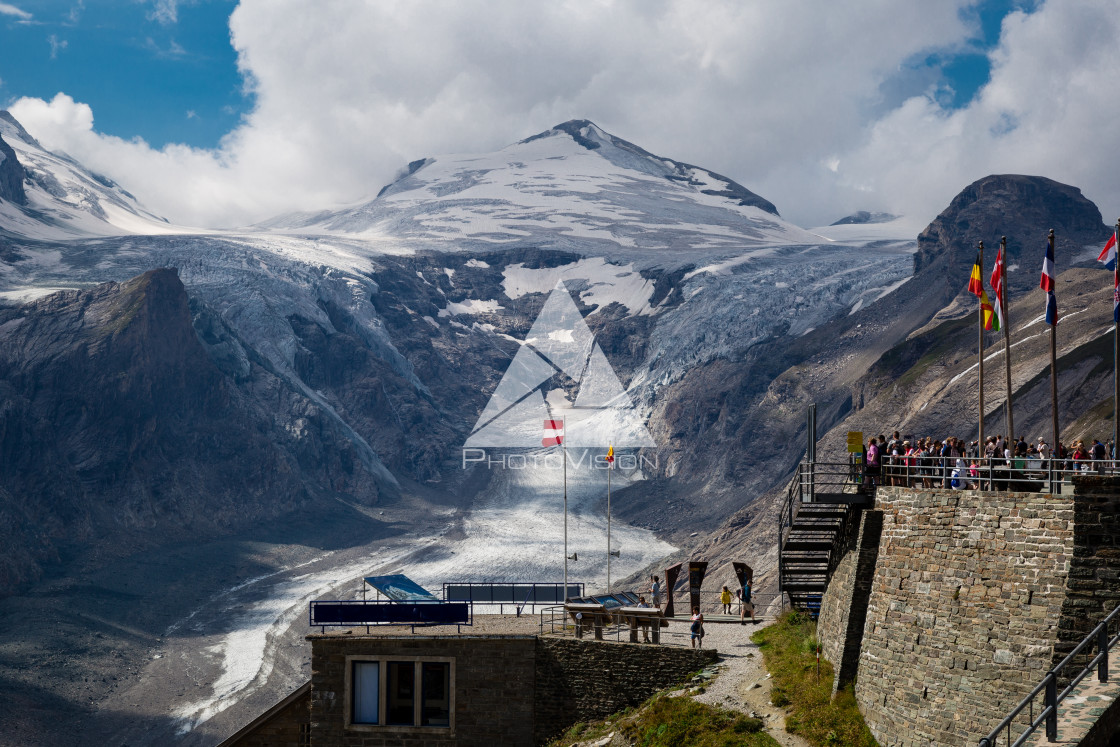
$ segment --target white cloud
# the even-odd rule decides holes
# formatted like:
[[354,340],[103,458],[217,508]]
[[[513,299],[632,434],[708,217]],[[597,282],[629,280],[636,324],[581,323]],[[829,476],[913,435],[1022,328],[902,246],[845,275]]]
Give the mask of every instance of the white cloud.
[[[1112,82],[1120,78],[1112,48],[1117,25],[1104,0],[1052,0],[1032,15],[1010,15],[994,59],[993,81],[966,110],[951,111],[927,97],[886,104],[882,87],[909,61],[925,53],[966,48],[976,40],[975,15],[961,12],[972,0],[932,3],[736,0],[608,0],[541,3],[503,2],[315,3],[292,0],[243,0],[231,18],[231,36],[254,108],[214,151],[172,146],[161,149],[96,133],[89,107],[61,94],[49,102],[22,98],[11,110],[47,147],[58,147],[117,180],[156,211],[182,222],[223,226],[254,221],[285,210],[317,208],[372,196],[408,160],[444,153],[495,149],[570,118],[585,117],[655,153],[698,164],[730,176],[776,203],[785,216],[808,226],[830,221],[855,209],[886,210],[931,218],[968,182],[993,171],[1040,173],[1084,187],[1091,198],[1119,197],[1107,157],[1120,144]],[[176,2],[163,0],[155,6],[175,14]]]
[[1079,187],[1104,210],[1106,221],[1120,206],[1120,182],[1110,156],[1120,151],[1120,130],[1111,124],[1120,116],[1120,103],[1115,94],[1115,81],[1120,80],[1120,61],[1115,52],[1115,40],[1120,31],[1120,22],[1111,3],[1053,0],[1031,15],[1016,12],[1005,19],[999,47],[992,54],[992,79],[967,108],[949,112],[930,99],[913,98],[869,127],[865,142],[844,157],[840,173],[848,184],[873,191],[893,210],[913,213],[918,210],[937,212],[964,186],[990,173],[1020,173],[1044,175]]
[[0,2],[0,15],[4,15],[13,16],[21,20],[31,20],[33,16],[29,13],[14,5]]
[[152,10],[147,14],[148,20],[153,20],[163,25],[172,25],[178,22],[178,0],[155,0]]
[[68,46],[68,40],[61,40],[54,34],[50,34],[47,39],[50,49],[50,59],[57,59],[59,51],[66,49]]

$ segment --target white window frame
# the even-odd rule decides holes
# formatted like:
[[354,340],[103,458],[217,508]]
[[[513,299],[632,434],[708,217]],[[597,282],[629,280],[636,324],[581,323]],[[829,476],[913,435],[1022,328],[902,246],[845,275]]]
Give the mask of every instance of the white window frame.
[[[347,655],[345,662],[344,687],[344,725],[347,730],[364,731],[436,734],[454,737],[455,729],[456,685],[455,657],[398,655],[373,655]],[[422,720],[423,692],[422,663],[445,663],[449,665],[449,724],[445,726],[419,726]],[[388,662],[411,662],[414,667],[414,679],[413,726],[386,725],[388,701]],[[379,662],[378,714],[379,724],[352,722],[354,709],[353,674],[355,662]]]

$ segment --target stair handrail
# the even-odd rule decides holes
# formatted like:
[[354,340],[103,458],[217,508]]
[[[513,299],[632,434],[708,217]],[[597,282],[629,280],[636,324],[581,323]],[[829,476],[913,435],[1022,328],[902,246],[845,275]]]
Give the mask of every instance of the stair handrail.
[[[1120,633],[1110,639],[1108,635],[1108,626],[1120,614],[1120,605],[1116,606],[1057,666],[1048,671],[1041,682],[985,737],[979,739],[979,747],[994,747],[1001,731],[1007,729],[1007,744],[1011,747],[1020,747],[1044,721],[1047,740],[1052,742],[1057,740],[1058,706],[1096,666],[1098,681],[1102,683],[1108,682],[1108,653],[1120,640]],[[1089,646],[1095,639],[1099,652],[1071,681],[1060,694],[1057,690],[1057,684],[1062,672],[1082,650]],[[1029,705],[1031,709],[1027,728],[1015,741],[1011,741],[1011,722]],[[1036,718],[1033,714],[1034,698],[1045,691],[1043,707]]]
[[801,462],[795,469],[793,476],[788,486],[785,501],[779,513],[778,538],[778,592],[782,610],[785,610],[784,577],[784,549],[786,529],[792,525],[793,519],[793,501],[801,499]]

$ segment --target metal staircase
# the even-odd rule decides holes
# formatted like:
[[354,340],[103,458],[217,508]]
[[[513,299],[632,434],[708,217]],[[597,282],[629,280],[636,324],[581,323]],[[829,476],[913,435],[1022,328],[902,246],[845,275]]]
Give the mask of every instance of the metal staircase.
[[872,504],[875,486],[865,485],[860,472],[854,472],[850,464],[807,462],[800,463],[789,487],[779,521],[779,593],[787,595],[792,607],[806,611],[815,617],[819,612],[822,597],[838,561],[855,513]]

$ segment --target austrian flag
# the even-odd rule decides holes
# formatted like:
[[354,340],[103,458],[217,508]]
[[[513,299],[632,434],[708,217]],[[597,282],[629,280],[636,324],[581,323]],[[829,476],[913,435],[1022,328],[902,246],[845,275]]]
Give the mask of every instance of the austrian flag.
[[564,430],[563,420],[544,420],[544,434],[541,445],[546,447],[559,445],[563,444]]

